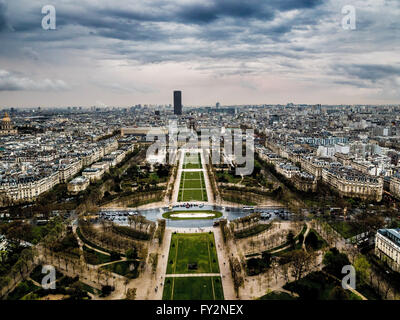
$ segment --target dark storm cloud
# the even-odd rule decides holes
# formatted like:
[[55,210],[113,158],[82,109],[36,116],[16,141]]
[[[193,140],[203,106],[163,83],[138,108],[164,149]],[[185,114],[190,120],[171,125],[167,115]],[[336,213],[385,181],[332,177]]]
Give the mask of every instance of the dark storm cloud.
[[[278,12],[299,9],[310,9],[318,6],[323,2],[319,0],[272,0],[268,1],[250,0],[246,1],[238,0],[215,0],[211,1],[198,1],[187,4],[179,4],[172,1],[156,1],[146,2],[135,8],[125,8],[118,6],[97,7],[83,2],[79,5],[74,6],[55,3],[57,11],[57,26],[78,25],[95,29],[112,29],[123,32],[137,22],[157,22],[207,25],[225,19],[231,19],[228,23],[233,26],[242,24],[241,20],[247,22],[251,19],[266,21],[272,21]],[[35,7],[26,13],[22,12],[25,16],[17,22],[15,26],[17,31],[28,31],[40,27],[40,7]],[[291,28],[287,26],[276,27],[276,32],[285,32]]]
[[251,18],[263,20],[270,20],[274,18],[276,12],[298,9],[310,9],[322,4],[322,0],[282,0],[278,1],[274,0],[267,1],[253,0],[216,0],[210,1],[205,0],[187,4],[178,4],[171,1],[151,1],[151,7],[145,6],[139,9],[135,9],[103,8],[95,10],[97,15],[138,21],[155,22],[175,22],[191,24],[208,24],[224,18],[247,19]]
[[[94,68],[122,64],[144,67],[151,64],[184,64],[203,73],[236,75],[251,74],[271,74],[301,81],[312,79],[337,84],[334,88],[348,86],[367,88],[387,85],[383,80],[392,79],[390,84],[397,83],[399,69],[390,65],[399,65],[400,61],[389,53],[399,48],[398,0],[387,0],[382,4],[376,4],[375,0],[186,0],[146,0],[140,1],[112,0],[51,1],[57,11],[57,30],[48,32],[41,29],[41,7],[46,1],[17,0],[9,1],[7,9],[4,0],[0,0],[0,24],[1,36],[0,57],[4,60],[30,59],[32,63],[51,61],[54,66],[77,63]],[[341,27],[342,5],[355,5],[357,9],[357,31],[346,31]],[[14,75],[11,83],[3,76],[3,88],[23,90],[34,85],[24,77]],[[370,58],[375,52],[377,56],[391,56],[390,61],[375,60]],[[8,70],[18,70],[6,65],[1,67]],[[125,86],[112,85],[119,90]],[[25,87],[16,83],[25,82]],[[337,61],[348,61],[339,65]]]
[[385,80],[390,79],[394,77],[400,77],[400,66],[379,64],[354,64],[350,65],[339,65],[334,68],[339,72],[349,77],[358,79],[362,80],[366,80],[374,83],[380,80]]
[[177,19],[188,23],[209,23],[223,17],[240,18],[247,19],[251,18],[263,20],[271,20],[274,18],[276,11],[287,11],[297,9],[304,9],[313,8],[321,4],[323,0],[274,0],[268,1],[250,0],[246,1],[238,0],[217,0],[209,2],[201,3],[182,6],[176,13]]
[[9,28],[9,25],[7,21],[7,17],[6,13],[7,9],[7,6],[5,2],[6,1],[0,0],[0,32],[5,30]]

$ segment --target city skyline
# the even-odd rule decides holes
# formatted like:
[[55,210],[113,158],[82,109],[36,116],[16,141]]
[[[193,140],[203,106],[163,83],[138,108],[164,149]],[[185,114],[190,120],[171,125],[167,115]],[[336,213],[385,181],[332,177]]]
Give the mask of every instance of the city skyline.
[[[66,1],[53,1],[57,19],[56,30],[43,30],[41,23],[44,16],[41,12],[44,3],[36,4],[23,0],[8,2],[1,0],[0,5],[0,37],[3,44],[0,49],[0,107],[63,106],[128,106],[136,104],[171,104],[171,91],[179,87],[185,94],[185,105],[214,105],[217,100],[223,105],[266,104],[284,104],[291,102],[298,104],[399,104],[400,62],[397,54],[400,45],[397,19],[400,9],[398,1],[272,1],[265,3],[258,1],[156,1],[132,4],[127,1],[82,1],[78,6]],[[342,25],[343,15],[342,10],[348,4],[356,9],[356,30],[345,30]]]

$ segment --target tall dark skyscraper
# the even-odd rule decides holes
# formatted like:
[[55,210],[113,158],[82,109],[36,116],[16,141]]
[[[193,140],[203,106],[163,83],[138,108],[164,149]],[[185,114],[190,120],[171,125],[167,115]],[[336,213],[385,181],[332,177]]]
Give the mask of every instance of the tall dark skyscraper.
[[180,91],[174,91],[174,114],[177,115],[182,115],[182,92]]

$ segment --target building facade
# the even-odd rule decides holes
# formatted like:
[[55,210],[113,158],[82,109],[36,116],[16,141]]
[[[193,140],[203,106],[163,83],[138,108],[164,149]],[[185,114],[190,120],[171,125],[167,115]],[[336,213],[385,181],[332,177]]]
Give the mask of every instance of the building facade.
[[379,229],[376,235],[375,242],[375,254],[382,260],[387,262],[390,268],[397,272],[400,272],[400,229]]
[[68,192],[71,194],[77,194],[82,191],[86,190],[86,189],[90,184],[90,180],[86,177],[82,176],[78,176],[80,177],[77,177],[68,183],[67,188]]
[[17,130],[14,127],[10,118],[7,113],[5,113],[5,117],[3,118],[1,123],[0,126],[0,136],[3,135],[15,135],[17,134]]
[[390,182],[389,189],[391,194],[398,199],[400,199],[400,174],[396,173],[390,178]]
[[180,91],[174,91],[174,114],[177,115],[182,115],[182,92]]
[[382,200],[383,192],[383,179],[374,177],[357,172],[356,172],[345,167],[335,167],[337,168],[323,169],[322,174],[322,181],[338,192],[340,196],[360,198],[360,199],[376,201],[380,202]]

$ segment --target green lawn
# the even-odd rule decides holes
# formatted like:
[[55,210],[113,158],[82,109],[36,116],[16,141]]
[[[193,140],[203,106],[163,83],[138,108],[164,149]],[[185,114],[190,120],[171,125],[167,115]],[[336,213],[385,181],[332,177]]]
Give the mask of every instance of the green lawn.
[[202,171],[186,172],[185,171],[181,174],[183,174],[183,180],[187,179],[188,180],[200,180],[202,177],[203,176]]
[[33,292],[37,291],[39,288],[32,281],[28,280],[23,280],[25,281],[20,282],[12,292],[8,295],[7,300],[19,300],[30,293]]
[[243,177],[239,176],[233,175],[228,172],[224,171],[220,171],[216,173],[216,175],[218,182],[229,183],[233,183],[235,184],[241,181]]
[[316,247],[312,248],[314,250],[319,250],[327,246],[328,246],[328,244],[325,240],[325,239],[320,236],[320,235],[316,230],[312,229],[311,229],[308,234],[305,242],[307,246],[307,239],[313,232],[318,240],[318,244],[317,242]]
[[199,153],[194,155],[186,154],[185,154],[183,166],[183,169],[201,169],[202,167],[200,154]]
[[118,262],[101,267],[101,268],[106,269],[117,274],[124,276],[131,279],[137,278],[139,274],[138,270],[139,262],[137,261],[120,261],[122,262]]
[[[290,282],[284,285],[283,288],[292,292],[299,294],[299,300],[336,300],[332,294],[335,287],[341,288],[341,283],[335,280],[319,271],[310,273],[306,276],[298,281]],[[356,295],[348,290],[344,290],[344,300],[360,300],[361,298]]]
[[[173,234],[171,240],[167,269],[167,274],[206,273],[219,273],[218,259],[215,247],[214,233],[200,233],[198,234]],[[197,265],[197,269],[189,269],[189,265],[193,265]]]
[[184,188],[187,189],[201,189],[203,187],[202,180],[199,179],[195,180],[191,180],[185,179],[183,185]]
[[285,292],[283,292],[273,291],[259,298],[258,300],[296,300],[296,297],[293,296]]
[[[62,300],[68,299],[77,300],[86,299],[90,299],[86,292],[91,292],[95,294],[99,294],[98,290],[86,285],[79,281],[79,277],[72,278],[67,276],[56,270],[56,288],[54,289],[47,290],[41,287],[36,286],[31,280],[25,280],[19,283],[15,289],[8,296],[7,300],[38,300],[50,294],[60,294],[64,296]],[[41,273],[42,265],[38,265],[29,276],[38,283],[41,283],[42,279],[45,275]]]
[[[215,211],[203,210],[205,211],[177,211],[167,212],[162,215],[165,219],[177,220],[181,220],[200,219],[216,219],[222,217],[223,214],[221,212]],[[184,217],[186,218],[180,217],[171,217],[171,215],[176,214],[182,214],[180,213],[184,214],[188,213],[191,214],[202,213],[206,213],[213,214],[213,216],[201,218],[202,217]]]
[[[43,266],[41,265],[37,265],[33,270],[30,275],[30,278],[37,282],[37,283],[41,283],[46,274],[43,274],[42,271]],[[56,271],[56,279],[60,279],[64,275],[57,270]]]
[[88,246],[83,246],[84,255],[85,261],[89,264],[95,265],[107,263],[113,261],[110,255],[108,255],[104,254],[92,249],[87,247]]
[[163,300],[224,300],[222,284],[220,277],[180,277],[178,278],[166,278],[163,294]]
[[202,170],[197,172],[182,172],[180,187],[178,195],[178,201],[182,202],[193,201],[208,201],[204,177]]
[[207,193],[205,189],[204,190],[200,189],[186,189],[188,190],[183,190],[179,191],[179,194],[178,198],[180,202],[199,201],[207,201]]
[[239,239],[242,238],[250,237],[258,234],[270,228],[271,226],[271,224],[259,224],[249,229],[241,230],[243,231],[238,231],[233,234],[236,236],[234,237]]
[[188,163],[183,165],[183,169],[201,169],[202,167],[200,163]]
[[329,225],[346,239],[353,237],[363,232],[360,227],[360,226],[353,222],[343,221],[332,221],[328,223],[331,224]]

